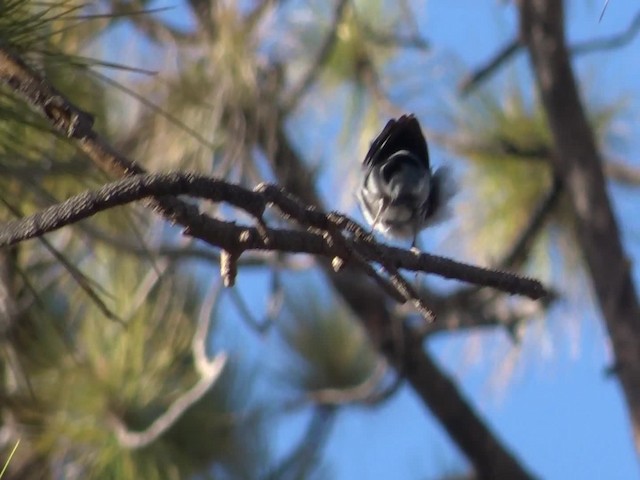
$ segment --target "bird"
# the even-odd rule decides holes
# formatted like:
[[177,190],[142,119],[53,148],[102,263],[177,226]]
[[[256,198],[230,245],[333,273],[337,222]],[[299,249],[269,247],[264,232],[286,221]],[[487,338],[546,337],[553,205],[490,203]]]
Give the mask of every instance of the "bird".
[[456,189],[450,168],[444,166],[432,172],[427,143],[418,120],[413,113],[390,119],[371,144],[362,164],[362,178],[357,194],[358,201],[364,217],[373,230],[378,230],[385,236],[396,239],[412,238],[412,248],[415,248],[418,233],[428,226],[439,223],[449,216],[449,206]]

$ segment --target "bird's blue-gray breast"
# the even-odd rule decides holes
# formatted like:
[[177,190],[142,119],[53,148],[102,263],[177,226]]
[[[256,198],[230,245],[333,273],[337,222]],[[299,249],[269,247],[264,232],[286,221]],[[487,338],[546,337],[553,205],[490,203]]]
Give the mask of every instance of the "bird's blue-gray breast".
[[392,237],[413,237],[415,243],[416,234],[427,225],[442,219],[447,210],[447,204],[455,189],[448,169],[440,169],[432,173],[430,164],[427,144],[415,115],[404,115],[397,119],[391,119],[372,143],[363,163],[364,176],[358,192],[358,198],[365,218],[372,227]]
[[430,183],[430,173],[423,162],[409,152],[405,150],[396,153],[373,167],[365,177],[360,201],[365,205],[363,211],[367,220],[371,224],[377,223],[377,227],[385,233],[398,237],[408,237],[416,233],[416,225],[421,223],[420,219],[422,207],[429,197]]

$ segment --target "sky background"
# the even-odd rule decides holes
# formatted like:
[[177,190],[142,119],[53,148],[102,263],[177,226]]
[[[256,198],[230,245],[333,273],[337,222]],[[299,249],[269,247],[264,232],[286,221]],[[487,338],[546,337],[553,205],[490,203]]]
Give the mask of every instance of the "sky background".
[[[515,348],[503,331],[494,331],[435,335],[427,344],[443,368],[453,377],[488,424],[531,472],[544,479],[631,479],[640,477],[639,461],[633,449],[627,411],[616,379],[604,375],[611,358],[604,329],[593,305],[576,306],[561,300],[547,321],[529,328],[519,348],[519,357],[506,385],[501,382],[501,369]],[[403,387],[390,401],[375,407],[349,407],[341,410],[325,448],[326,464],[335,479],[428,479],[465,471],[467,462],[410,388]],[[429,128],[440,128],[444,123],[438,115],[426,116],[425,112],[445,109],[454,96],[447,79],[460,80],[463,73],[485,62],[517,32],[516,11],[508,2],[465,0],[414,2],[420,34],[431,42],[433,63],[444,69],[439,81],[432,76],[424,81],[433,91],[433,104],[409,106]],[[640,167],[640,122],[640,37],[621,49],[581,57],[574,62],[586,97],[597,103],[623,99],[627,105],[613,127],[620,140],[603,152]],[[566,15],[570,43],[603,37],[626,29],[639,8],[634,2],[611,0],[602,20],[598,21],[604,1],[576,0],[568,2]],[[244,326],[229,304],[225,322],[226,335],[237,343],[246,361],[255,365],[266,391],[270,388],[269,358],[277,339],[259,337]],[[323,124],[296,137],[300,151],[314,152],[321,165],[346,155],[339,142],[331,145],[322,144],[323,138],[332,137],[343,127],[337,117],[342,113],[339,96],[326,104]],[[638,192],[620,187],[610,188],[628,254],[633,261],[639,257]],[[245,299],[254,311],[261,312],[269,293],[264,276],[241,271],[237,282]],[[309,416],[303,412],[280,422],[273,439],[276,450],[284,454],[303,431]],[[526,56],[522,55],[492,82],[497,85],[514,76],[524,82],[530,79]],[[436,254],[448,251],[441,243],[448,237],[446,228],[422,240]],[[326,198],[335,198],[337,173],[329,171],[320,184]],[[433,163],[442,164],[451,158],[435,146],[432,150]],[[189,24],[177,9],[169,14],[176,23]],[[573,291],[583,285],[554,285],[558,289]],[[634,262],[635,280],[640,285],[640,270]],[[174,5],[167,0],[155,3],[156,7]],[[202,275],[218,275],[204,266]],[[304,281],[316,285],[312,277]]]

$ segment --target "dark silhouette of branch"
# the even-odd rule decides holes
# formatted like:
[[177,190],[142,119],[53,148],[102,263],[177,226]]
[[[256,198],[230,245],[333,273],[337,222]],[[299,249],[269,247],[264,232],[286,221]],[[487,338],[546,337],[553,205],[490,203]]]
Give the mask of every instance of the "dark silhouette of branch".
[[640,321],[640,307],[627,256],[623,248],[618,227],[606,189],[602,160],[597,148],[595,139],[581,101],[571,65],[570,53],[565,41],[563,2],[556,0],[523,0],[520,4],[520,25],[522,37],[526,44],[550,127],[556,153],[553,158],[556,173],[562,181],[572,206],[576,228],[576,238],[583,253],[599,305],[607,327],[615,356],[615,363],[621,367],[617,372],[631,416],[636,448],[640,451]]
[[[516,37],[505,44],[491,59],[468,75],[460,83],[459,90],[462,95],[466,95],[475,89],[484,81],[494,74],[520,51],[523,46],[519,38]],[[570,53],[574,55],[580,55],[594,53],[623,47],[634,39],[640,29],[640,12],[638,12],[629,25],[623,32],[601,39],[597,39],[581,42],[569,47]]]
[[[266,227],[248,227],[218,220],[219,232],[204,231],[200,237],[209,243],[237,256],[247,250],[255,249],[316,254],[332,259],[339,258],[347,264],[356,254],[365,262],[375,262],[381,265],[392,265],[396,275],[399,268],[435,274],[495,288],[511,293],[520,294],[536,299],[546,295],[546,289],[537,281],[506,272],[494,271],[460,263],[447,258],[391,247],[378,243],[353,220],[334,212],[326,214],[312,207],[307,207],[293,197],[284,193],[279,187],[263,185],[252,191],[225,181],[194,174],[176,172],[165,174],[145,174],[132,176],[110,183],[95,191],[87,191],[25,218],[4,223],[0,232],[0,246],[9,246],[30,238],[40,237],[47,233],[90,217],[101,211],[149,197],[163,198],[179,195],[191,195],[217,202],[224,201],[249,213],[260,222],[267,204],[273,204],[286,216],[294,220],[301,226],[322,231],[296,231]],[[191,230],[199,227],[187,225]]]
[[491,76],[504,65],[513,58],[516,53],[520,50],[521,46],[520,42],[518,38],[514,38],[501,47],[498,51],[491,59],[468,75],[464,77],[459,86],[459,90],[462,95],[466,95],[479,86],[483,82]]
[[[148,257],[150,261],[155,258],[162,257],[171,261],[184,260],[197,260],[219,265],[220,261],[220,254],[210,248],[190,244],[184,245],[173,244],[147,245],[109,234],[99,229],[86,225],[80,225],[91,241],[97,240],[120,252],[136,256],[142,255]],[[238,265],[244,268],[262,268],[272,266],[275,262],[269,252],[259,251],[244,254],[238,261]],[[278,265],[284,270],[291,271],[300,271],[307,270],[313,267],[313,263],[311,259],[289,255],[280,257],[277,261]]]
[[[485,291],[478,287],[473,286],[464,288],[454,293],[444,296],[420,292],[427,298],[427,302],[439,311],[448,312],[446,318],[436,323],[424,326],[423,331],[425,335],[443,331],[458,330],[464,328],[491,327],[501,326],[506,327],[509,334],[513,337],[518,324],[530,316],[530,311],[515,306],[505,310],[497,307],[495,294]],[[549,191],[539,201],[528,222],[522,230],[509,250],[498,264],[498,268],[511,269],[517,270],[524,263],[535,240],[540,234],[560,200],[562,191],[561,181],[555,179]],[[544,298],[543,308],[547,307],[557,296],[554,291]]]

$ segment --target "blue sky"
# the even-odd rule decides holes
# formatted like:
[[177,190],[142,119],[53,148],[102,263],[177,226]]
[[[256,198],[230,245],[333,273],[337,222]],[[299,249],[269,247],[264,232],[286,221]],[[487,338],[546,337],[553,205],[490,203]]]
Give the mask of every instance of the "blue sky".
[[[633,449],[627,413],[618,383],[603,373],[611,358],[600,316],[589,308],[561,305],[545,326],[547,334],[527,334],[519,348],[523,351],[507,386],[497,386],[495,376],[511,346],[503,332],[446,334],[430,339],[428,346],[444,369],[457,379],[462,389],[490,426],[532,472],[545,479],[626,479],[640,477],[638,459]],[[405,387],[387,403],[373,408],[349,407],[340,413],[325,450],[328,465],[337,480],[406,478],[426,479],[466,470],[466,461],[412,391]],[[435,58],[449,58],[460,72],[483,63],[517,31],[514,8],[508,2],[465,0],[416,2],[417,21],[421,32],[433,45]],[[640,108],[640,37],[620,50],[581,57],[575,63],[577,71],[587,86],[585,94],[592,100],[604,102],[626,98],[627,108],[616,125],[622,139],[610,153],[640,167],[640,129],[638,119]],[[602,21],[598,21],[604,1],[574,0],[567,7],[568,32],[571,42],[602,37],[626,29],[637,8],[622,0],[611,0]],[[632,259],[638,258],[637,191],[612,186],[611,191],[627,249]],[[241,272],[238,282],[244,296],[255,311],[261,311],[268,292],[259,276]],[[247,357],[256,359],[269,350],[269,340],[246,338],[255,334],[242,327],[234,328],[240,320],[230,312],[226,327],[240,344],[246,342],[256,348]],[[306,419],[303,414],[281,425],[274,440],[283,449],[298,437]],[[519,77],[528,78],[526,58],[522,53],[515,64]],[[330,121],[326,127],[310,134],[321,135],[338,129]],[[332,145],[323,155],[336,155],[340,145]],[[509,69],[494,81],[503,81],[514,69]],[[473,357],[468,351],[479,346],[481,353]],[[324,191],[331,189],[331,181],[322,184]],[[634,267],[635,278],[640,280],[640,271]]]

